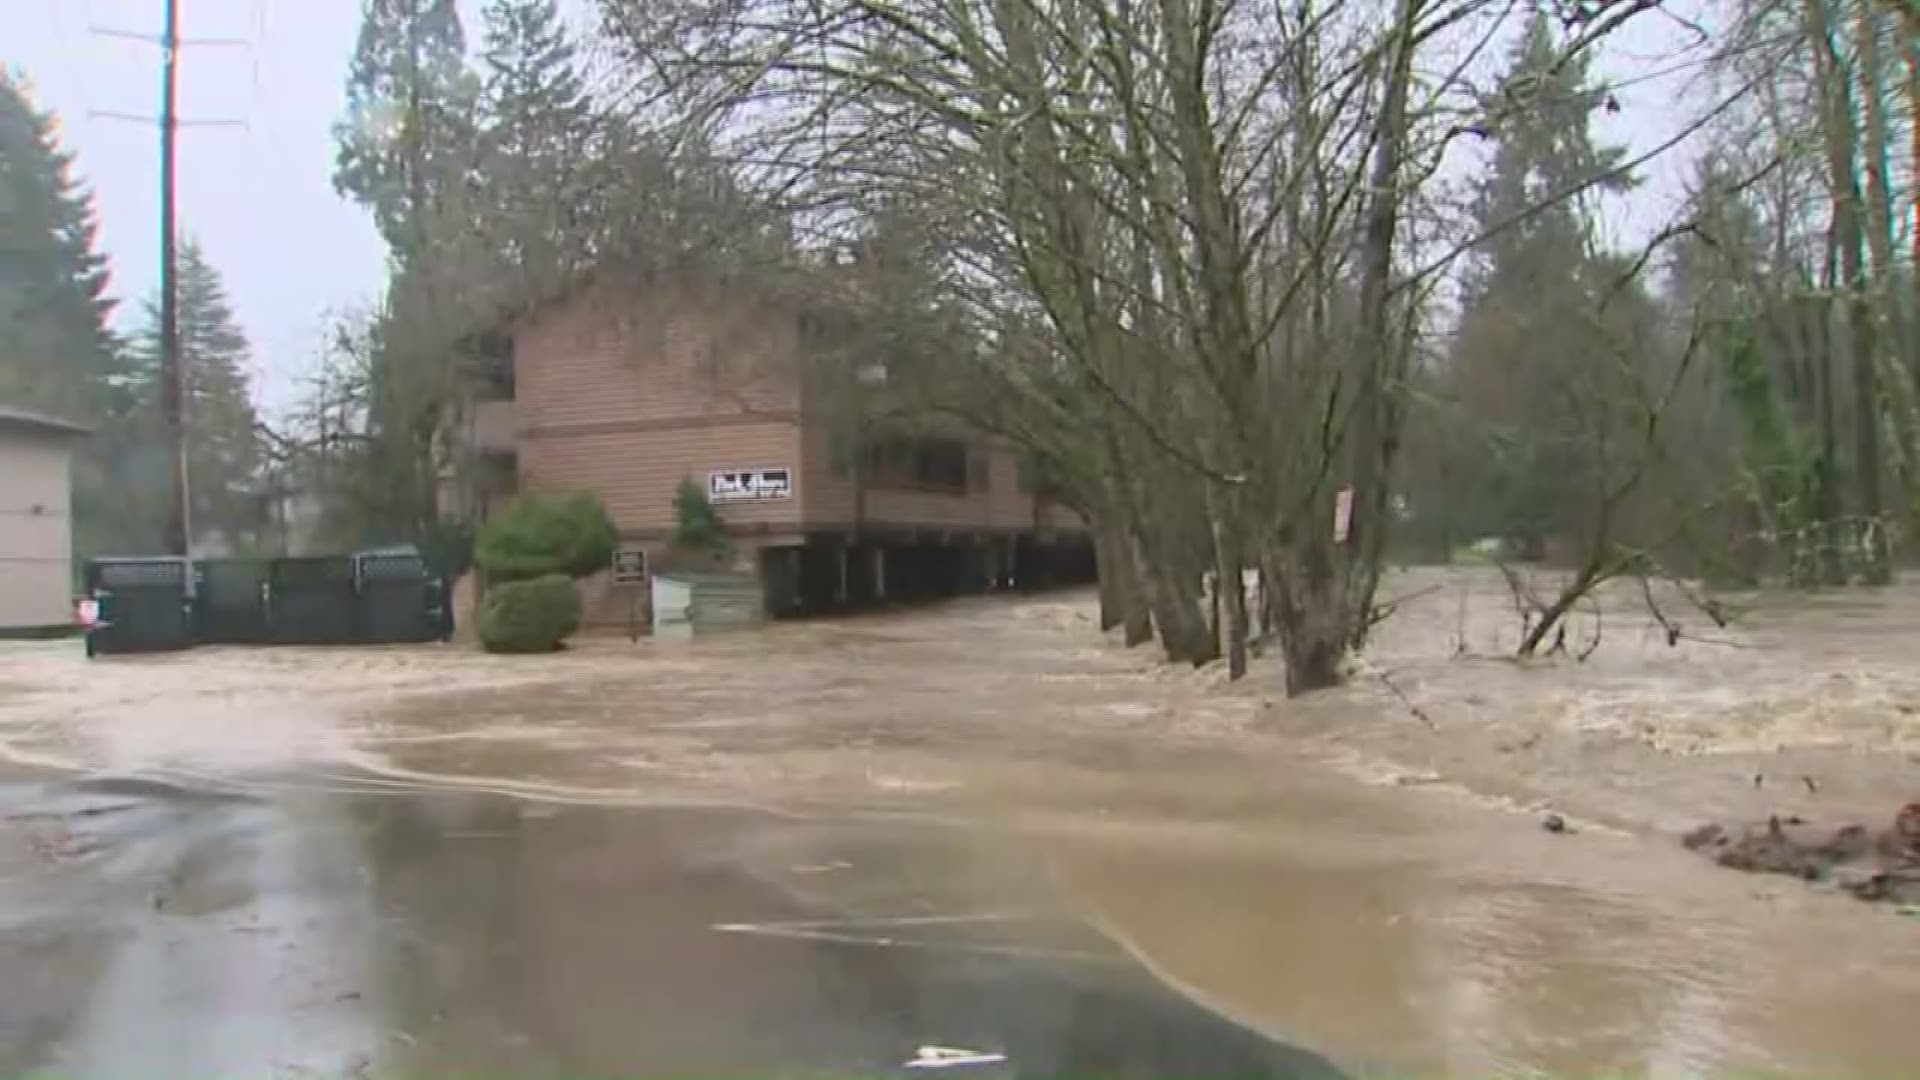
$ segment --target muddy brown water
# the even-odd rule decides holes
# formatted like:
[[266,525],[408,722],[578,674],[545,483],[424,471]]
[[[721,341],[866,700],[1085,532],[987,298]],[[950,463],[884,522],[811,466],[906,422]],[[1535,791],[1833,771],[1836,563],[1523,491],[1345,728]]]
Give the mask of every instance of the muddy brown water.
[[121,1077],[444,1075],[470,1076],[907,1077],[922,1045],[949,1046],[995,1057],[965,1069],[973,1077],[1216,1077],[1330,1080],[1339,1074],[1323,1060],[1227,1021],[1176,993],[1035,890],[981,884],[1019,878],[1007,857],[967,851],[963,838],[885,823],[811,822],[736,811],[540,806],[489,793],[180,789],[143,780],[12,786],[0,794],[15,819],[60,824],[63,846],[102,854],[14,886],[0,945],[0,1069],[12,1074]]
[[[1813,794],[1750,783],[1752,768],[1823,768],[1821,797],[1875,799],[1909,781],[1919,683],[1899,638],[1920,629],[1920,591],[1771,611],[1762,597],[1728,643],[1665,645],[1616,597],[1592,661],[1542,670],[1493,662],[1505,599],[1481,577],[1390,582],[1414,599],[1348,691],[1289,705],[1269,670],[1237,688],[1101,641],[1086,596],[980,602],[691,643],[591,641],[562,658],[507,660],[447,649],[214,651],[89,665],[62,645],[19,646],[0,662],[0,748],[14,773],[0,827],[0,1068],[78,1075],[808,1075],[896,1069],[918,1044],[993,1044],[1024,1075],[1306,1075],[1322,1055],[1349,1075],[1920,1075],[1920,922],[1783,880],[1754,879],[1704,866],[1658,831],[1700,813]],[[1530,810],[1543,790],[1573,802],[1574,835],[1544,834]],[[149,777],[143,790],[73,776]]]

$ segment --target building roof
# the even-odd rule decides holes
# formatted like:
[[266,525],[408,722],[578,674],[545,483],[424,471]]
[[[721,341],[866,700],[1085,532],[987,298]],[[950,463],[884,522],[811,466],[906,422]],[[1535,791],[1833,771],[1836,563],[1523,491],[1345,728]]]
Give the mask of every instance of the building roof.
[[89,433],[93,429],[80,423],[6,405],[0,403],[0,426],[23,427],[45,432],[75,436]]

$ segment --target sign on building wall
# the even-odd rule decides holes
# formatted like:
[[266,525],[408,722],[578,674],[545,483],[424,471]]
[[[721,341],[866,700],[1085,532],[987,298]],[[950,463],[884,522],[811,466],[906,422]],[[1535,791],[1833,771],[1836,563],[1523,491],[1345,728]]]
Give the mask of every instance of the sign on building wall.
[[647,577],[645,551],[637,548],[620,548],[613,553],[612,574],[613,583],[617,585],[637,585],[645,583]]
[[709,499],[716,503],[770,500],[790,498],[793,490],[791,470],[784,468],[772,469],[717,471],[709,473]]

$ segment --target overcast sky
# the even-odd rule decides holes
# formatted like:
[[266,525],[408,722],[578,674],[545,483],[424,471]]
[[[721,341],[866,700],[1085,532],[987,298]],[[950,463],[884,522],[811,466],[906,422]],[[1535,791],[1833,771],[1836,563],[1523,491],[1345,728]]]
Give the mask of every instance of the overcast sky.
[[[358,27],[360,0],[181,0],[183,37],[239,39],[244,44],[191,47],[182,53],[180,110],[185,120],[239,120],[245,126],[186,128],[179,139],[180,230],[198,240],[221,273],[253,349],[256,395],[271,414],[287,406],[312,368],[328,313],[364,304],[377,297],[384,274],[384,250],[367,214],[332,192],[332,125],[342,110],[346,69]],[[98,35],[95,27],[158,32],[162,0],[0,0],[0,62],[27,75],[39,105],[59,115],[62,143],[77,154],[76,169],[95,192],[103,248],[111,259],[121,327],[135,323],[157,277],[157,128],[99,116],[101,110],[151,116],[158,110],[159,51],[150,45]],[[1646,149],[1680,124],[1687,110],[1676,108],[1672,79],[1622,89],[1623,114],[1602,118],[1602,137]],[[1608,66],[1615,76],[1671,60],[1676,31],[1649,18],[1619,41]],[[1686,168],[1676,160],[1658,165],[1627,214],[1641,230],[1664,216]],[[477,0],[464,0],[470,40],[478,36]],[[578,23],[584,5],[567,2]]]
[[[311,366],[327,311],[375,298],[384,274],[384,250],[367,214],[333,194],[331,124],[340,112],[346,66],[358,27],[358,0],[181,0],[183,37],[240,39],[244,44],[191,47],[181,53],[180,114],[184,120],[240,120],[245,126],[184,128],[179,139],[179,229],[199,242],[221,274],[253,349],[256,393],[270,409],[286,404]],[[0,62],[27,74],[40,107],[57,113],[64,145],[77,153],[76,170],[95,192],[103,248],[110,257],[122,328],[136,321],[158,278],[158,128],[99,116],[101,110],[150,116],[157,113],[161,69],[157,47],[93,33],[95,27],[154,33],[160,29],[160,0],[0,0]]]

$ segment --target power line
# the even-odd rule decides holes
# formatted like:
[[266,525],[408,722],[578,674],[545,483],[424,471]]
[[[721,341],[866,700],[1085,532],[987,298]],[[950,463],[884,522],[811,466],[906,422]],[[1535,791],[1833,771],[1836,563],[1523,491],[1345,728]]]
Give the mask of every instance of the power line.
[[164,0],[163,31],[158,35],[105,27],[91,27],[95,34],[156,44],[162,52],[161,111],[157,119],[101,110],[92,114],[105,118],[156,123],[160,130],[160,377],[163,401],[163,424],[170,468],[164,541],[170,554],[190,555],[191,523],[186,431],[188,420],[188,386],[180,347],[178,317],[176,194],[177,135],[182,126],[244,126],[244,120],[182,121],[178,115],[178,59],[182,47],[248,45],[244,39],[220,38],[183,39],[179,32],[179,0]]

